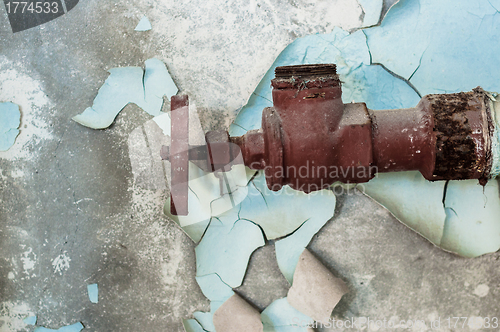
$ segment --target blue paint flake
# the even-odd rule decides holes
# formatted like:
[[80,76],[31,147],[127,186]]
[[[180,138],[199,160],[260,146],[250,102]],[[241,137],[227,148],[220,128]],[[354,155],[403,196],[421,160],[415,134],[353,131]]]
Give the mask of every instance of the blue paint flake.
[[151,115],[156,116],[161,114],[163,102],[163,96],[169,98],[177,93],[178,90],[169,73],[164,63],[157,59],[148,59],[145,63],[145,70],[139,67],[127,67],[113,68],[109,70],[110,75],[99,90],[98,94],[94,100],[92,107],[88,107],[84,112],[74,117],[73,120],[85,126],[95,129],[103,129],[110,126],[120,111],[129,103],[133,103]]
[[147,17],[145,16],[143,17],[142,17],[135,29],[133,30],[141,32],[151,30],[152,28],[151,24]]
[[95,282],[94,284],[91,284],[87,285],[87,289],[90,302],[94,303],[98,303],[98,286]]
[[85,328],[84,327],[80,322],[76,323],[71,325],[62,327],[56,330],[54,329],[50,329],[43,327],[39,327],[34,330],[34,332],[78,332]]
[[18,130],[20,123],[21,114],[18,105],[10,102],[2,102],[0,105],[0,151],[7,151],[15,142],[15,140],[18,135],[20,131]]

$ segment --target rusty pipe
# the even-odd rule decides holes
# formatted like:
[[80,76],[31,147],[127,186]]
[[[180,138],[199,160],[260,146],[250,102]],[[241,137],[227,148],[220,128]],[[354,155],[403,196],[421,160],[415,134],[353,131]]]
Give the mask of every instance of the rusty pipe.
[[253,169],[264,171],[269,189],[279,191],[284,184],[307,193],[326,188],[338,181],[346,183],[360,183],[370,181],[378,172],[419,171],[429,181],[445,180],[478,179],[484,186],[489,178],[500,174],[500,132],[495,128],[500,128],[500,103],[479,87],[470,92],[428,95],[423,97],[415,108],[394,110],[368,110],[365,103],[343,104],[341,97],[341,84],[334,64],[320,64],[276,67],[276,76],[272,81],[273,106],[263,109],[261,129],[248,131],[244,136],[230,137],[226,131],[206,133],[206,146],[190,147],[187,137],[188,125],[187,96],[172,97],[172,146],[161,150],[162,159],[169,159],[172,163],[172,214],[188,214],[187,202],[188,160],[198,159],[197,164],[208,172],[224,172],[229,170],[237,155],[242,152],[244,164]]
[[334,64],[289,66],[276,68],[276,78],[272,80],[274,106],[263,110],[262,129],[250,131],[241,137],[231,137],[230,141],[240,146],[245,164],[252,169],[264,169],[269,189],[278,190],[284,185],[289,185],[294,189],[309,192],[325,188],[337,181],[355,183],[367,182],[378,172],[388,172],[418,170],[428,181],[445,180],[478,179],[483,185],[488,180],[491,168],[491,139],[494,131],[488,96],[480,87],[468,92],[424,96],[415,108],[395,110],[368,110],[364,103],[343,104],[341,98],[341,84]]

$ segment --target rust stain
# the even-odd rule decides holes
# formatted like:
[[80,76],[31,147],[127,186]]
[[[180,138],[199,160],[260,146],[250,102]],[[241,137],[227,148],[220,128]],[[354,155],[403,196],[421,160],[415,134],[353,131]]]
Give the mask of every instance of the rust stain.
[[308,99],[321,98],[325,98],[325,94],[324,92],[322,93],[317,93],[309,94],[306,96],[302,98],[304,99]]

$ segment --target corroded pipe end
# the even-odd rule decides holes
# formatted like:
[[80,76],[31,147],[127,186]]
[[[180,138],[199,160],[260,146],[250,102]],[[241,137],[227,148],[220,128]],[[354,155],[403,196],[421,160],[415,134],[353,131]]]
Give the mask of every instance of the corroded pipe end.
[[425,96],[426,106],[432,114],[434,121],[434,134],[436,138],[435,149],[436,153],[435,166],[431,180],[488,179],[491,166],[490,154],[491,148],[491,135],[490,131],[491,115],[487,102],[488,97],[482,88],[477,88],[470,92],[463,92],[451,94],[431,95]]
[[333,87],[340,87],[340,80],[337,74],[335,64],[316,64],[312,65],[303,65],[285,66],[277,67],[275,70],[275,77],[271,82],[274,89],[298,89],[300,90],[307,89]]
[[337,75],[336,68],[336,64],[314,64],[310,65],[302,65],[282,66],[275,68],[275,78],[286,78],[297,77],[304,78],[302,77],[325,76],[333,76]]

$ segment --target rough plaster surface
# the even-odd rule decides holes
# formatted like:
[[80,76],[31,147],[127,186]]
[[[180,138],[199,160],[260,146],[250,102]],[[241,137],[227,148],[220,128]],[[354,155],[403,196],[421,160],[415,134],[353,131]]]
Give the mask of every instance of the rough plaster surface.
[[[10,30],[4,8],[0,5],[0,101],[12,101],[22,106],[21,132],[14,147],[0,157],[0,331],[31,331],[21,322],[27,315],[36,314],[40,325],[55,328],[81,321],[87,331],[182,331],[182,320],[197,310],[208,311],[208,303],[195,282],[194,244],[161,211],[166,193],[160,188],[145,189],[134,185],[127,145],[128,134],[151,117],[132,105],[126,107],[109,130],[97,131],[82,127],[69,119],[90,105],[107,75],[106,69],[119,66],[141,66],[147,58],[157,57],[165,62],[180,90],[188,93],[197,104],[205,128],[226,128],[281,50],[296,37],[312,33],[331,31],[336,24],[348,30],[358,27],[362,11],[356,1],[194,1],[90,1],[83,1],[67,14],[47,24],[14,35]],[[497,313],[495,298],[499,295],[497,268],[499,256],[494,254],[472,260],[462,259],[439,250],[398,222],[379,206],[365,197],[344,195],[336,219],[329,222],[308,248],[351,288],[334,311],[334,317],[426,318],[464,315],[491,316]],[[275,266],[269,267],[268,249],[264,248],[251,259],[249,272],[240,290],[242,296],[260,309],[287,293],[287,283]],[[88,283],[99,283],[99,304],[91,304],[85,291]],[[144,14],[150,19],[154,28],[146,33],[133,30]]]

